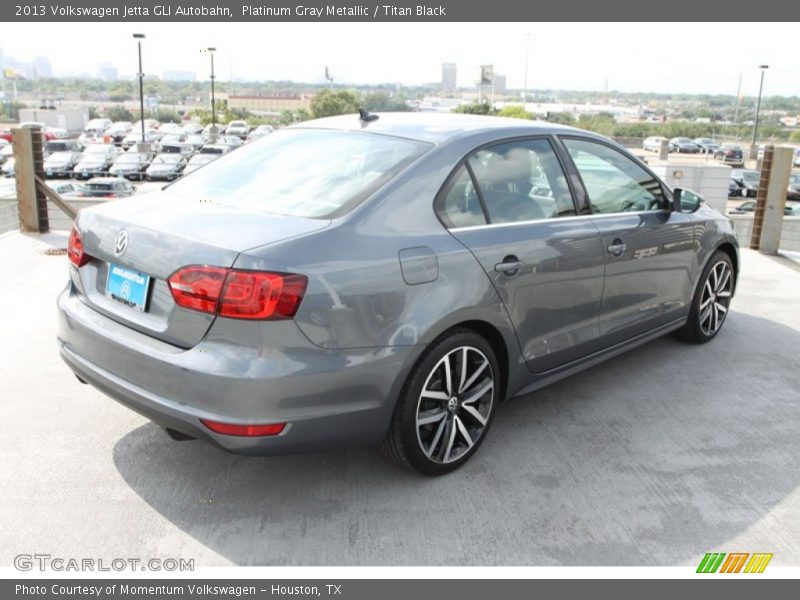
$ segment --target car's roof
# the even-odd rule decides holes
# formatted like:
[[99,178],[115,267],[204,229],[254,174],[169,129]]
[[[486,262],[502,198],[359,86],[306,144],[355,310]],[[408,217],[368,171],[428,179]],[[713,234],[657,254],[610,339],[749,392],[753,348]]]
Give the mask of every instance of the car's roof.
[[102,183],[124,182],[128,180],[121,177],[93,177],[87,184]]
[[296,124],[291,128],[316,128],[346,131],[365,131],[435,143],[439,143],[466,136],[481,133],[496,134],[506,130],[523,131],[532,135],[562,132],[576,132],[580,130],[571,127],[550,123],[522,119],[453,113],[380,112],[375,114],[380,118],[368,123],[362,123],[357,114],[351,114],[317,119]]

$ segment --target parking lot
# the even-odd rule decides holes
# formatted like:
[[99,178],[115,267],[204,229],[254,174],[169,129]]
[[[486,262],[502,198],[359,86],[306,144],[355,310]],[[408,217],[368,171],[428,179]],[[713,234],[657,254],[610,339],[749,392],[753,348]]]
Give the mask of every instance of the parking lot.
[[195,559],[197,565],[428,565],[695,565],[707,551],[774,552],[773,566],[800,563],[800,368],[799,262],[743,250],[741,280],[730,318],[717,340],[706,346],[689,346],[667,336],[500,409],[483,450],[461,470],[444,478],[429,479],[407,472],[368,448],[277,458],[247,458],[227,454],[198,442],[172,442],[159,428],[77,381],[58,356],[55,340],[55,298],[66,282],[66,258],[43,253],[66,245],[65,233],[28,237],[15,232],[0,236],[0,249],[6,259],[0,267],[0,310],[4,316],[0,415],[6,428],[0,439],[0,486],[4,491],[0,524],[1,564],[9,565],[18,553],[45,553],[65,557],[179,557]]

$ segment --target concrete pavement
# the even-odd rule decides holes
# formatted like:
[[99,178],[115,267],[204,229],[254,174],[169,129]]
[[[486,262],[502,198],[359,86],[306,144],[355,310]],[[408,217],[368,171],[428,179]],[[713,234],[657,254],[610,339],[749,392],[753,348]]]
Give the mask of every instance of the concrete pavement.
[[227,454],[198,442],[172,442],[160,429],[91,388],[80,384],[58,358],[55,340],[55,297],[66,282],[66,258],[43,255],[48,244],[64,247],[65,236],[29,237],[15,233],[0,235],[0,311],[3,335],[0,386],[0,463],[0,565],[10,565],[15,554],[45,552],[64,557],[192,557],[198,566],[234,564],[323,565],[368,564],[391,565],[694,565],[708,551],[774,552],[773,565],[800,565],[800,264],[743,250],[743,275],[730,317],[719,337],[707,346],[690,346],[668,336],[530,396],[501,406],[486,443],[468,466],[450,476],[430,480],[400,469],[369,448],[278,458],[245,458]]

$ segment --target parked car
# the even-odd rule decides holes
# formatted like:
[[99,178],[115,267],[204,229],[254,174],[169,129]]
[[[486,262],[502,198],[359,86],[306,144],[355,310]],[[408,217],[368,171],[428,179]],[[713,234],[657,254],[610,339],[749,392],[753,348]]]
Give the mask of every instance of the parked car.
[[795,151],[793,163],[794,166],[800,166],[800,148]]
[[63,198],[75,198],[82,197],[84,190],[81,184],[69,181],[67,182],[50,183],[50,187]]
[[47,178],[58,177],[70,177],[74,167],[81,158],[81,153],[77,151],[67,151],[63,152],[56,152],[50,155],[44,160],[43,169]]
[[240,120],[234,120],[229,122],[224,131],[225,135],[236,136],[242,139],[246,138],[250,131],[250,127],[246,121]]
[[217,159],[221,155],[212,153],[197,153],[190,158],[183,172],[184,176],[195,171],[201,167]]
[[188,157],[192,155],[195,150],[193,145],[185,141],[185,137],[181,135],[170,135],[165,137],[156,145],[158,153],[176,153]]
[[47,155],[59,152],[83,152],[84,148],[83,144],[76,140],[57,139],[55,140],[46,141],[44,147],[44,154]]
[[92,137],[102,137],[103,133],[113,125],[112,120],[105,118],[95,118],[97,119],[92,119],[84,126],[84,133],[92,135]]
[[712,154],[718,150],[719,146],[712,138],[697,138],[692,141],[699,147],[701,153]]
[[[123,149],[127,150],[142,142],[142,137],[141,130],[137,130],[135,129],[124,138],[121,144]],[[151,144],[157,142],[160,138],[158,131],[146,128],[144,141]]]
[[146,153],[134,152],[127,152],[120,155],[114,162],[109,171],[109,176],[124,177],[131,180],[143,180],[147,169],[151,161],[151,155]]
[[185,137],[186,134],[181,125],[176,123],[165,123],[160,125],[159,132],[163,135],[177,135]]
[[186,138],[186,143],[191,145],[193,151],[199,150],[206,142],[205,137],[201,134],[189,134]]
[[150,164],[146,171],[146,177],[148,181],[159,180],[166,180],[170,181],[176,179],[180,176],[187,164],[187,159],[181,153],[164,153],[156,156]]
[[62,128],[46,126],[45,132],[50,134],[54,137],[51,139],[69,139],[69,133],[66,129]]
[[740,146],[733,144],[723,144],[715,151],[713,156],[714,158],[734,167],[742,167],[744,164],[744,152]]
[[210,154],[218,156],[225,154],[231,151],[231,147],[225,144],[205,144],[198,152],[198,154]]
[[123,178],[119,177],[99,177],[91,180],[84,185],[83,197],[90,198],[118,198],[130,196],[134,193],[135,188],[130,182]]
[[181,128],[184,133],[188,135],[202,134],[203,130],[203,126],[195,122],[189,121],[183,123]]
[[12,155],[4,161],[0,170],[3,176],[7,178],[15,177],[15,159]]
[[223,144],[228,146],[232,149],[236,149],[244,144],[243,140],[239,137],[231,135],[224,135],[220,136],[217,142],[219,144]]
[[[251,142],[266,136],[273,132],[274,128],[269,125],[259,125],[250,132],[247,136],[246,141]],[[644,147],[645,151],[649,148]]]
[[88,179],[97,176],[107,175],[111,167],[120,154],[119,150],[116,146],[107,144],[94,144],[87,147],[73,171],[74,178],[79,179]]
[[673,152],[682,153],[698,153],[702,150],[700,148],[692,139],[685,137],[675,137],[670,139],[669,143]]
[[743,184],[738,179],[734,178],[732,170],[729,182],[728,197],[739,197],[746,196],[746,190]]
[[661,145],[662,141],[667,138],[659,136],[652,136],[644,139],[643,144],[643,150],[647,151],[660,152]]
[[104,133],[111,137],[112,143],[120,145],[132,130],[132,123],[125,121],[114,122]]
[[[756,201],[751,200],[742,203],[737,207],[728,212],[730,214],[738,215],[754,213],[756,206]],[[784,216],[800,216],[800,203],[793,201],[787,201],[784,208]]]
[[[671,189],[625,149],[595,134],[563,126],[472,115],[388,113],[366,122],[354,114],[304,122],[223,156],[192,175],[132,201],[85,208],[78,215],[68,246],[70,278],[58,301],[60,355],[79,378],[160,424],[177,439],[200,438],[237,453],[270,454],[379,442],[400,462],[428,475],[442,475],[466,463],[479,448],[503,399],[520,396],[672,331],[694,344],[711,341],[724,325],[736,287],[739,259],[732,223],[688,190]],[[654,384],[643,373],[637,384],[641,395]]]
[[788,200],[800,200],[800,174],[794,173],[790,175],[787,197]]
[[731,178],[741,185],[743,194],[741,195],[748,197],[756,197],[760,180],[760,171],[749,169],[732,169],[731,174]]
[[13,154],[13,148],[10,142],[4,139],[0,138],[0,165],[9,157]]

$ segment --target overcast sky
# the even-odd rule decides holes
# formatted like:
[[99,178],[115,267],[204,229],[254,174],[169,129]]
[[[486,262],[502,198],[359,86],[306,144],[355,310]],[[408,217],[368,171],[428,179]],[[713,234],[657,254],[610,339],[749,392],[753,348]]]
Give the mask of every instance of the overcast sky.
[[42,54],[50,59],[55,76],[82,73],[97,74],[99,61],[108,61],[118,68],[121,76],[131,76],[137,69],[133,32],[145,32],[144,71],[155,76],[170,70],[195,71],[200,78],[208,76],[208,57],[199,51],[206,46],[217,46],[217,75],[222,81],[230,78],[254,80],[283,79],[321,83],[326,64],[337,81],[351,83],[395,82],[409,84],[440,81],[442,62],[457,62],[460,86],[472,85],[479,64],[494,64],[496,72],[507,75],[509,87],[523,87],[526,33],[530,33],[529,88],[603,90],[607,79],[610,90],[649,92],[736,93],[739,76],[743,72],[743,93],[754,96],[758,89],[758,64],[770,64],[765,83],[765,95],[800,95],[800,56],[796,23],[654,24],[443,23],[322,23],[196,23],[176,24],[92,23],[28,23],[5,26],[0,45],[6,55],[26,62]]

